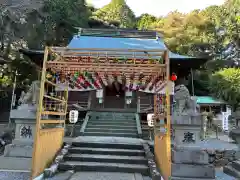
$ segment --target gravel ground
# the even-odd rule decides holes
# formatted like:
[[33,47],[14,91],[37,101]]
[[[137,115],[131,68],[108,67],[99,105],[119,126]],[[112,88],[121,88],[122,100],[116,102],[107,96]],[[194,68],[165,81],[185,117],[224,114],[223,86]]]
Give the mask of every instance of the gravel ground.
[[30,173],[26,172],[10,172],[0,171],[0,180],[29,180],[30,178]]

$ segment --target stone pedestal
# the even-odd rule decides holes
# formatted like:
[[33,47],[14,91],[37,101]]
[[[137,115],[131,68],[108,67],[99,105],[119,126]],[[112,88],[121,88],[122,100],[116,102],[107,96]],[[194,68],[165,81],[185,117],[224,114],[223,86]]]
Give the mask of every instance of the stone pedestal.
[[209,156],[206,152],[202,150],[192,149],[188,147],[180,146],[175,145],[173,149],[172,150],[172,179],[179,179],[177,178],[187,179],[206,180],[215,179],[215,168],[214,166],[209,164]]
[[[5,163],[0,163],[0,169],[22,170],[30,170],[31,168],[31,162],[35,132],[36,118],[36,108],[35,106],[24,105],[19,108],[19,109],[11,111],[10,116],[12,121],[15,122],[15,139],[11,142],[13,143],[6,146],[4,151],[4,155],[0,157],[0,162],[4,162]],[[22,162],[20,163],[14,163],[16,162]]]
[[195,143],[200,141],[201,131],[199,126],[182,125],[173,125],[173,128],[172,126],[174,133],[174,139],[173,139],[175,144],[190,143]]
[[36,120],[34,119],[28,119],[22,120],[16,119],[15,122],[16,126],[15,127],[15,138],[12,142],[12,144],[10,144],[5,147],[4,156],[9,157],[25,157],[30,158],[32,157],[33,141],[34,143],[35,130]]
[[172,122],[172,140],[174,143],[175,144],[194,143],[199,142],[201,139],[201,116],[199,115],[194,116],[186,115],[176,116],[176,115],[172,117],[173,121]]
[[173,119],[172,124],[172,130],[173,134],[172,139],[173,143],[172,154],[172,179],[185,179],[208,180],[215,179],[215,170],[214,166],[209,164],[209,156],[206,152],[199,149],[192,149],[188,146],[193,146],[197,143],[201,141],[202,119],[200,114],[196,113],[192,115],[179,115],[175,114],[172,119]]

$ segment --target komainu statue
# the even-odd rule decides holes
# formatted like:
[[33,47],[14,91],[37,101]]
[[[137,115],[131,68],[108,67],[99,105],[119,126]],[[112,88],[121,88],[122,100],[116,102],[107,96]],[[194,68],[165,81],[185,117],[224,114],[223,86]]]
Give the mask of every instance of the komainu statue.
[[174,112],[180,115],[186,115],[184,114],[192,115],[197,113],[199,108],[197,104],[195,99],[191,97],[189,91],[185,85],[182,84],[180,85],[175,86],[175,92],[174,97],[175,103]]
[[33,81],[28,91],[27,92],[27,93],[22,92],[21,96],[19,100],[19,104],[22,104],[19,106],[25,105],[23,104],[31,105],[35,105],[37,104],[39,100],[40,86],[40,81],[36,80],[37,81]]

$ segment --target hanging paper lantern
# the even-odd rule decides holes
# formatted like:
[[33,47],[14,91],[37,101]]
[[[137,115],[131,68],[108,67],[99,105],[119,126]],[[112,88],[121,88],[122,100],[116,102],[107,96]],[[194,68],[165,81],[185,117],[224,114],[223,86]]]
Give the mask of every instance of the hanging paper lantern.
[[99,74],[96,72],[94,74],[97,79],[99,82],[102,88],[104,85],[103,81]]
[[84,71],[83,75],[86,77],[88,77],[88,72],[86,71]]
[[94,80],[93,84],[98,90],[99,88],[99,86],[96,80],[95,82]]
[[89,55],[87,58],[88,62],[92,61],[91,60],[91,57]]
[[149,91],[152,91],[154,86],[152,84],[149,88]]
[[66,80],[63,72],[61,70],[59,77],[59,79],[60,83],[64,83]]
[[144,78],[144,74],[142,73],[140,73],[139,78],[139,80],[142,80]]
[[132,91],[133,89],[133,84],[130,84],[129,86],[129,90]]
[[75,84],[75,85],[78,89],[82,89],[82,88],[79,84]]
[[172,73],[171,78],[172,81],[176,81],[177,79],[177,77],[175,73]]
[[79,84],[84,82],[83,76],[79,75],[77,78],[77,83],[79,83]]
[[114,63],[118,63],[118,59],[114,58],[113,61]]
[[161,56],[159,59],[159,63],[163,64],[163,58]]

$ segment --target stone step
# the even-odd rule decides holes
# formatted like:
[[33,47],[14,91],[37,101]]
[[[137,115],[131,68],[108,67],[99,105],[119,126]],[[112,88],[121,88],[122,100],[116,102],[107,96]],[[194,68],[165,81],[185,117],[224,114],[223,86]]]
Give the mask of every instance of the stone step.
[[148,175],[149,174],[149,170],[148,166],[144,165],[135,164],[117,163],[108,163],[90,162],[85,162],[71,161],[67,161],[59,164],[59,170],[62,171],[70,170],[79,171],[84,171],[103,172],[116,172],[135,173],[140,173],[144,175]]
[[133,129],[120,129],[120,128],[118,129],[114,128],[116,129],[101,128],[91,128],[87,127],[85,130],[85,132],[104,132],[102,133],[106,132],[111,133],[116,133],[114,132],[119,133],[137,133],[137,128]]
[[80,171],[82,172],[77,172],[72,176],[71,180],[152,180],[150,179],[144,179],[142,175],[139,173],[131,173],[113,172],[86,172]]
[[[143,176],[141,180],[152,180],[152,178],[148,176]],[[140,180],[140,179],[139,178],[139,180]]]
[[135,116],[91,116],[92,119],[106,119],[110,120],[115,119],[123,119],[134,120],[135,118]]
[[119,120],[117,119],[122,120],[135,120],[135,116],[118,116],[120,117],[116,116],[91,116],[91,119],[98,120],[116,120],[114,119]]
[[118,149],[100,148],[81,147],[80,147],[74,147],[69,149],[69,153],[76,154],[91,154],[108,155],[114,155],[137,156],[144,156],[145,154],[144,150],[128,149]]
[[240,160],[236,160],[238,161],[233,161],[232,163],[232,167],[240,172]]
[[223,172],[228,175],[231,176],[236,177],[234,178],[240,179],[240,173],[237,169],[233,168],[232,163],[227,164],[229,165],[223,167]]
[[198,165],[182,164],[178,164],[172,163],[172,176],[174,177],[178,177],[195,178],[207,178],[211,179],[212,177],[214,180],[215,176],[215,168],[211,165]]
[[112,119],[114,118],[104,118],[98,119],[92,118],[88,121],[100,122],[98,121],[106,121],[107,122],[112,121],[116,122],[115,121],[119,122],[117,121],[130,122],[136,122],[136,120],[134,119],[129,119],[125,118],[119,119],[121,118]]
[[88,125],[108,125],[123,126],[133,126],[135,125],[136,127],[136,123],[135,121],[133,122],[117,121],[93,121],[89,120],[88,123]]
[[210,178],[212,179],[206,178],[208,179],[204,178],[193,178],[179,177],[171,177],[171,180],[215,180],[215,178]]
[[89,124],[88,123],[87,128],[96,128],[97,127],[103,129],[127,129],[125,130],[131,129],[129,130],[133,129],[136,129],[136,125],[130,126],[123,126],[125,125],[121,126],[109,125],[97,125],[97,126],[92,124]]
[[97,155],[89,154],[71,154],[64,157],[65,162],[66,161],[73,161],[90,162],[99,162],[114,163],[118,163],[135,164],[143,164],[147,165],[147,160],[145,157],[141,156],[125,156],[107,155],[101,155],[95,154]]
[[72,146],[75,147],[83,147],[100,148],[117,149],[121,149],[138,150],[143,150],[143,145],[141,144],[135,144],[121,143],[117,143],[111,142],[107,143],[107,142],[105,143],[93,142],[72,142]]
[[101,136],[116,137],[125,137],[138,138],[138,135],[135,133],[118,133],[102,132],[84,132],[85,133],[82,135],[86,136]]

